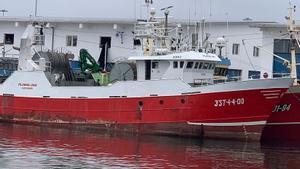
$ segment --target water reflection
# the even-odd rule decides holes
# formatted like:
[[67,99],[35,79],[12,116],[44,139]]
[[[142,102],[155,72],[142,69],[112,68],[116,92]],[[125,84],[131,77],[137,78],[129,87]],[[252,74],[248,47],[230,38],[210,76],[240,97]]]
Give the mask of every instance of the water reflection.
[[252,143],[210,140],[206,140],[202,142],[197,139],[192,139],[174,138],[151,136],[143,136],[113,135],[60,129],[55,129],[32,126],[12,125],[8,125],[0,124],[0,168],[110,168],[108,167],[117,168],[213,168],[217,169],[230,168],[294,168],[300,165],[300,152],[297,146],[283,145],[265,145],[261,147],[259,143]]

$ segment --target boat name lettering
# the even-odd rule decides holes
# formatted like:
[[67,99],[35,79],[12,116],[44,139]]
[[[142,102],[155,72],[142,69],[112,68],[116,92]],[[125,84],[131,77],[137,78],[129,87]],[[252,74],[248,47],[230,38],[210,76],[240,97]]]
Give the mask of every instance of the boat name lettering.
[[176,55],[172,57],[174,58],[172,59],[178,59],[183,57],[181,56]]
[[292,104],[282,104],[280,105],[276,105],[272,112],[282,112],[289,111],[291,108]]
[[214,56],[210,55],[207,54],[202,56],[212,58]]
[[245,103],[245,99],[243,98],[236,98],[232,99],[224,99],[214,100],[214,107],[218,107],[231,106],[244,105]]
[[33,87],[37,87],[37,84],[35,83],[18,83],[18,86],[22,88],[20,89],[33,89]]

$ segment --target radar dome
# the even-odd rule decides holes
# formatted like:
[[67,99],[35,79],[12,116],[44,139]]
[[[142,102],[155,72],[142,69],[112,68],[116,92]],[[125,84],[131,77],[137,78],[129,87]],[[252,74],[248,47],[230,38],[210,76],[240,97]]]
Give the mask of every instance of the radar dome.
[[150,14],[151,16],[155,16],[156,12],[155,8],[151,8],[150,10]]
[[222,47],[226,46],[226,42],[225,38],[221,37],[217,38],[216,42],[216,46],[221,47]]

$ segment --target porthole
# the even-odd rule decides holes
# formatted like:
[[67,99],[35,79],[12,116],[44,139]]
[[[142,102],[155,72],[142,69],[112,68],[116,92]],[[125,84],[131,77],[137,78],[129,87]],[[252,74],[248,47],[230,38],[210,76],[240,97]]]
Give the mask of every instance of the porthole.
[[143,102],[141,101],[139,101],[138,105],[141,106],[143,106]]

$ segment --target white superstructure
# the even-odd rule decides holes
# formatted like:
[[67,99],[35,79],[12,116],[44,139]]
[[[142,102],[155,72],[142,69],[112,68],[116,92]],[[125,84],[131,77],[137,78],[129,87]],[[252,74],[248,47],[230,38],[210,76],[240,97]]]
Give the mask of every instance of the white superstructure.
[[[273,67],[273,56],[261,49],[256,48],[256,46],[261,46],[265,48],[273,48],[272,42],[277,35],[273,35],[272,32],[262,32],[260,27],[253,27],[253,25],[258,25],[269,24],[273,22],[257,22],[248,20],[242,21],[232,21],[226,22],[222,21],[206,22],[199,22],[197,25],[196,22],[179,21],[180,25],[185,33],[189,34],[187,44],[182,44],[188,46],[195,46],[199,47],[203,46],[215,48],[215,42],[219,37],[223,37],[227,41],[226,46],[222,48],[222,54],[230,59],[231,63],[229,70],[229,76],[241,76],[243,80],[261,77],[267,72],[268,77],[272,77]],[[134,36],[133,32],[136,21],[132,20],[81,18],[54,18],[38,17],[36,21],[45,23],[45,27],[49,29],[44,29],[45,39],[45,45],[41,48],[44,50],[70,52],[74,54],[76,59],[81,48],[86,48],[97,61],[102,49],[100,44],[104,41],[110,41],[110,47],[108,53],[108,62],[124,61],[129,56],[137,56],[141,54],[140,50],[141,44],[134,40]],[[5,49],[2,50],[7,56],[12,55],[17,56],[19,52],[11,49],[13,45],[19,47],[21,34],[28,23],[33,21],[29,18],[0,17],[0,41],[5,42]],[[207,43],[203,44],[200,42],[209,36]],[[215,51],[218,55],[218,50]],[[195,41],[198,39],[199,43]]]

